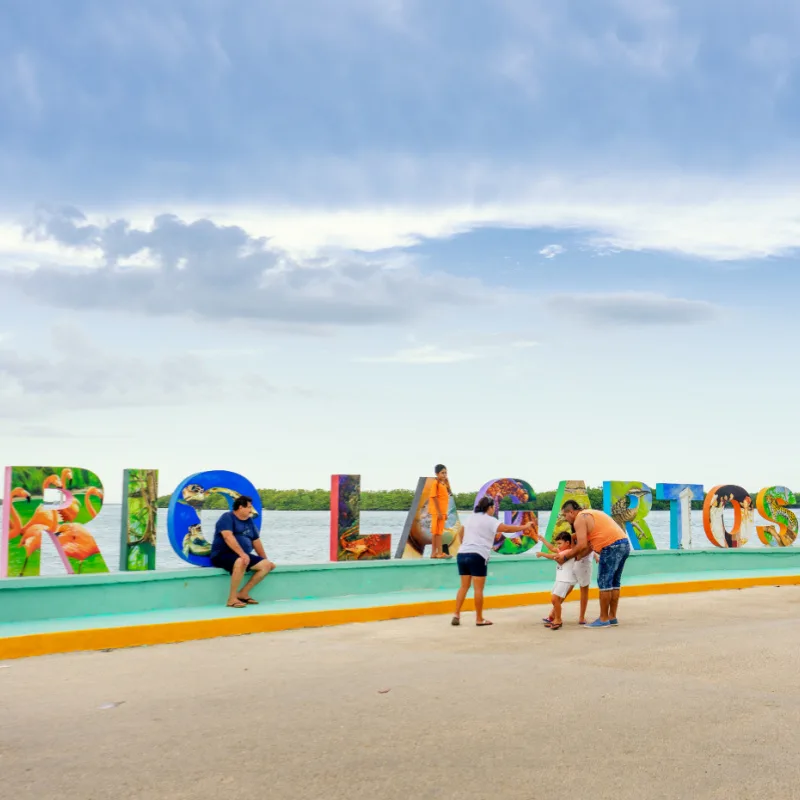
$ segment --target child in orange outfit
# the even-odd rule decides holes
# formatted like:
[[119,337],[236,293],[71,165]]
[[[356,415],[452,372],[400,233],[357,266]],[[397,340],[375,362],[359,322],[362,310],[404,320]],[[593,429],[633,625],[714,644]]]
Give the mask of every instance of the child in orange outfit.
[[439,463],[435,468],[436,480],[429,497],[428,506],[431,522],[431,530],[432,546],[431,559],[452,558],[449,554],[444,553],[442,545],[443,533],[445,528],[448,512],[451,492],[446,467]]

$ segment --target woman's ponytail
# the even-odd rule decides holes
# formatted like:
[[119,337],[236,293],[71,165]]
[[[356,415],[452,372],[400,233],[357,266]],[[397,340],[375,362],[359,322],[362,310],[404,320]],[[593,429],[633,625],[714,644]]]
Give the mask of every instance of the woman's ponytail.
[[486,495],[478,501],[474,508],[474,513],[486,513],[488,509],[494,505],[494,499],[490,496]]

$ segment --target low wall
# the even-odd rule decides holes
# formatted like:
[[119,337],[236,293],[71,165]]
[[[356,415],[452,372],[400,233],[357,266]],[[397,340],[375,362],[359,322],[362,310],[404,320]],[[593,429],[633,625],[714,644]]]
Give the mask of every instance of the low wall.
[[[203,607],[220,604],[227,592],[229,576],[219,569],[193,569],[172,571],[7,579],[0,581],[0,624]],[[257,595],[262,602],[330,598],[450,589],[454,591],[459,581],[454,562],[425,560],[385,561],[279,566],[257,590]],[[690,583],[713,577],[718,580],[726,573],[749,573],[792,572],[800,576],[800,548],[766,550],[645,551],[632,554],[625,571],[625,582],[638,585],[671,580]],[[538,584],[538,590],[554,580],[553,562],[528,556],[494,558],[490,561],[489,586],[495,589],[508,586],[510,592],[524,591],[524,584]]]

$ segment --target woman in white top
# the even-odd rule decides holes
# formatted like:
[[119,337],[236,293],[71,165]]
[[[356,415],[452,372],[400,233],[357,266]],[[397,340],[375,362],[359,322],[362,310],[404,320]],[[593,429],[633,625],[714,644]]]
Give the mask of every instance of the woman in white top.
[[460,625],[460,611],[470,587],[474,583],[474,598],[476,613],[476,624],[481,627],[494,624],[483,617],[483,601],[488,562],[497,533],[510,533],[529,532],[536,523],[531,522],[524,526],[502,524],[495,516],[495,503],[492,497],[484,496],[476,506],[473,515],[465,520],[462,542],[457,555],[457,562],[461,583],[457,596],[455,612],[451,625]]

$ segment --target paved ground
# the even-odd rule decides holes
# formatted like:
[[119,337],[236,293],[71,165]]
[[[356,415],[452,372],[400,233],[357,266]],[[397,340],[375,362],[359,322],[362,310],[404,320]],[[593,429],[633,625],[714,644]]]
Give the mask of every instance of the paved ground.
[[661,798],[800,798],[798,738],[800,731],[800,587],[623,600],[620,629],[588,631],[576,627],[574,603],[566,610],[569,626],[554,634],[537,624],[542,607],[494,612],[492,628],[449,627],[449,618],[436,617],[251,636],[111,652],[64,655],[8,662],[0,671],[0,797],[92,800],[96,798],[303,798],[392,800],[396,798],[607,798],[615,800]]

